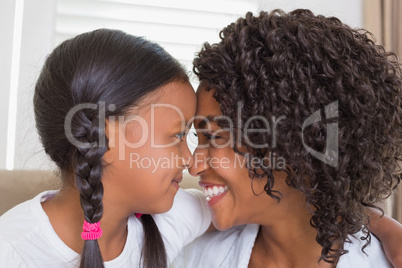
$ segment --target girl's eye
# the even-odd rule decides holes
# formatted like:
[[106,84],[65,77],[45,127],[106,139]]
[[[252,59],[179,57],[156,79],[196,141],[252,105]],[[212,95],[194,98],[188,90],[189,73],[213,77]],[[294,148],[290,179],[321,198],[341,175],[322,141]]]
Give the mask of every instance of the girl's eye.
[[186,136],[187,133],[186,132],[182,132],[175,135],[180,141],[183,141],[185,136]]

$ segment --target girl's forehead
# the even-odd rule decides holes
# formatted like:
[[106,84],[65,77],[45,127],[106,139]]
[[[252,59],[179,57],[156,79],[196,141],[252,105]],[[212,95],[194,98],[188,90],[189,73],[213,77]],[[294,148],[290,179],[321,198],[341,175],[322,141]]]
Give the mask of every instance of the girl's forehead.
[[172,82],[160,89],[164,91],[160,96],[157,102],[152,103],[148,106],[154,114],[166,119],[170,121],[175,120],[175,121],[180,120],[185,122],[189,121],[194,117],[196,108],[196,96],[193,88],[190,83],[186,82]]

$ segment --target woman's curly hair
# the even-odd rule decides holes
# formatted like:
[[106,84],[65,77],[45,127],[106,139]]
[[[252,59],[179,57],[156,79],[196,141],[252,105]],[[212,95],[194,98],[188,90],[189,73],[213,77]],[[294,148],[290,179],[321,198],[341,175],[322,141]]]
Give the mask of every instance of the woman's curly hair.
[[[286,160],[287,183],[305,194],[307,203],[314,208],[310,222],[317,231],[316,241],[322,246],[321,259],[330,263],[337,263],[340,256],[347,252],[343,246],[349,236],[362,229],[366,247],[371,239],[368,229],[368,219],[364,210],[365,206],[375,207],[376,203],[389,196],[401,180],[400,167],[402,140],[401,71],[395,55],[385,51],[383,47],[375,44],[370,33],[364,30],[352,29],[334,17],[315,16],[310,10],[295,10],[289,13],[274,9],[271,13],[261,12],[258,17],[250,13],[220,31],[221,42],[211,45],[206,42],[194,61],[194,71],[200,79],[208,81],[210,89],[215,91],[214,96],[219,103],[222,113],[236,122],[235,140],[246,145],[251,156],[262,158],[272,151]],[[283,120],[277,120],[275,133],[260,132],[247,137],[253,144],[271,144],[271,147],[257,148],[245,142],[245,122],[254,116],[269,118],[285,116]],[[309,154],[308,147],[320,152],[332,149],[326,147],[327,127],[329,123],[337,125],[337,149],[328,153],[338,158],[337,165],[332,166]],[[268,178],[265,188],[267,194],[280,200],[280,193],[273,192],[274,179],[271,168],[257,170],[248,165],[251,178],[264,176]],[[305,119],[331,104],[336,104],[337,118],[318,121],[304,128]],[[261,119],[248,122],[249,128],[259,128],[263,126]],[[241,105],[241,118],[237,118],[239,105]],[[234,152],[241,154],[235,145]],[[270,143],[274,137],[275,144]]]

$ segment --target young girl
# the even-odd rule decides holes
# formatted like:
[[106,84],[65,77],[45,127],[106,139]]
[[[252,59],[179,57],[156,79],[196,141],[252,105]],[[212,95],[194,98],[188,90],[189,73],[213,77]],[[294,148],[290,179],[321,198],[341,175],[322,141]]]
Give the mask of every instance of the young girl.
[[191,157],[185,137],[195,112],[196,98],[185,71],[178,62],[159,46],[143,39],[115,30],[101,29],[80,35],[61,44],[48,57],[35,87],[34,104],[36,124],[45,151],[61,170],[62,188],[58,191],[45,192],[7,212],[0,218],[0,267],[147,267],[167,267],[182,247],[204,232],[210,224],[210,215],[199,192],[178,190],[178,185],[182,179],[182,171],[192,166]]

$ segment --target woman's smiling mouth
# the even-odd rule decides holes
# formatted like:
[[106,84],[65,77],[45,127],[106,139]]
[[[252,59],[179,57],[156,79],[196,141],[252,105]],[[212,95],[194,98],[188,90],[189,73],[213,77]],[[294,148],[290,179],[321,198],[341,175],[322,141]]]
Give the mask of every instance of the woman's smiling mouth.
[[228,190],[228,186],[227,185],[208,183],[200,181],[199,184],[202,187],[204,187],[204,195],[206,196],[206,200],[208,201],[209,206],[211,206],[215,204],[217,202],[226,194]]

